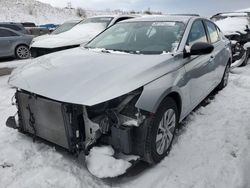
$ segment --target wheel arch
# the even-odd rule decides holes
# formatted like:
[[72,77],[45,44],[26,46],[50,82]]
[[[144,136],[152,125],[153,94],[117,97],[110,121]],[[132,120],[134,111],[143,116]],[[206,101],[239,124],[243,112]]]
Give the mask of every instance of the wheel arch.
[[[168,97],[172,98],[176,103],[178,110],[179,116],[181,116],[182,110],[182,95],[180,89],[179,90],[176,86],[171,88],[170,88],[165,91],[159,95],[152,96],[149,92],[146,92],[145,95],[147,96],[143,96],[143,92],[136,104],[136,107],[141,109],[152,113],[156,113],[157,110],[161,103]],[[157,100],[154,99],[158,98],[157,99]]]

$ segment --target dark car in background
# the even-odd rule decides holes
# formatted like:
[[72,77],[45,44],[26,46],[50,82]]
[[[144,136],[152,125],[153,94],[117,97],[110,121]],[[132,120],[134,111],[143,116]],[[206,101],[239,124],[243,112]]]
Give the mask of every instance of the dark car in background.
[[250,12],[226,12],[224,13],[219,13],[211,17],[211,20],[215,22],[217,24],[224,34],[231,42],[233,56],[233,60],[232,67],[240,66],[244,66],[247,64],[250,53],[250,49],[245,48],[244,45],[249,42],[250,42]]
[[29,34],[35,36],[39,36],[44,35],[50,33],[50,30],[46,28],[42,27],[39,27],[35,25],[37,24],[30,22],[25,22],[23,23],[22,24],[24,28],[25,28],[28,33]]
[[29,46],[32,40],[33,36],[29,35],[10,29],[4,27],[0,27],[0,57],[15,57],[19,59],[26,59],[30,57],[30,55]]

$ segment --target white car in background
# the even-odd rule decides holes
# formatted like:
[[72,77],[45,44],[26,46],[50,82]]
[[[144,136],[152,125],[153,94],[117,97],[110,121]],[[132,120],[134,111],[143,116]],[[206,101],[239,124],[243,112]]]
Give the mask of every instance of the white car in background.
[[231,65],[231,67],[245,66],[248,62],[249,57],[250,53],[249,43],[250,41],[250,12],[227,12],[225,13],[219,13],[215,15],[211,18],[217,25],[228,39],[231,41],[231,45],[233,56],[233,62]]
[[70,30],[71,29],[83,20],[69,20],[71,21],[67,21],[62,24],[55,29],[54,31],[49,34],[38,36],[34,38],[33,37],[32,43],[36,42],[40,40],[45,40],[43,39],[51,38],[52,35],[57,35]]
[[33,40],[33,41],[30,46],[31,54],[32,57],[37,57],[51,53],[72,48],[80,46],[80,45],[88,42],[89,41],[108,27],[109,27],[123,20],[134,18],[134,16],[128,15],[108,15],[106,16],[96,16],[88,18],[82,21],[69,30],[55,35],[49,35]]

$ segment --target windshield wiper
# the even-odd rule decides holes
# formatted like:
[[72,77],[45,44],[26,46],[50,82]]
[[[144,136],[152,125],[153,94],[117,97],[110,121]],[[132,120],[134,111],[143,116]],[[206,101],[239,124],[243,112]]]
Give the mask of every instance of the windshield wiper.
[[132,54],[140,54],[140,51],[126,50],[113,49],[109,49],[113,51],[114,51],[127,53]]

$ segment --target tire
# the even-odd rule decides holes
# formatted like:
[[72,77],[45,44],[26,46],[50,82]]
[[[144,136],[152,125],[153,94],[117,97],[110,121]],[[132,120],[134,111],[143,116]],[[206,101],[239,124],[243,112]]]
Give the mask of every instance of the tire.
[[177,106],[175,102],[172,98],[168,97],[160,104],[160,105],[154,117],[151,117],[147,119],[148,120],[143,123],[146,123],[147,131],[145,145],[145,152],[143,160],[150,164],[154,164],[160,162],[164,157],[168,155],[168,154],[171,149],[172,144],[176,131],[176,127],[178,127],[179,117]]
[[30,56],[30,51],[28,46],[24,45],[21,45],[17,46],[15,50],[15,54],[17,59],[28,59]]
[[245,58],[243,62],[240,66],[241,67],[246,66],[248,62],[249,56],[249,52],[247,49],[244,54],[245,56]]
[[224,88],[228,85],[228,81],[230,72],[230,63],[228,63],[226,67],[221,81],[217,88],[218,91],[222,90]]

